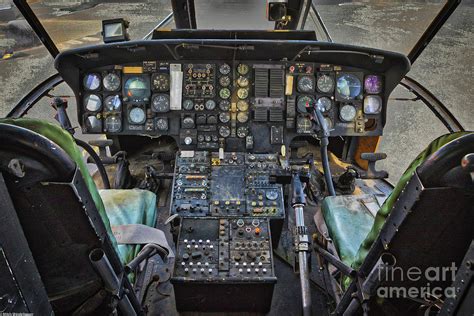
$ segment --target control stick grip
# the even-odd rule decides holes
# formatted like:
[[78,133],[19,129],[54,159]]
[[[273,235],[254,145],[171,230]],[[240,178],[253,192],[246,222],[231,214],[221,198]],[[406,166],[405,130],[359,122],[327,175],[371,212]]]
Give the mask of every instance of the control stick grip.
[[387,158],[387,154],[385,153],[361,153],[360,157],[362,158],[360,159],[366,160],[370,162],[375,162],[381,160],[383,160]]
[[385,159],[388,156],[384,153],[361,153],[360,158],[368,161],[368,167],[366,172],[359,172],[360,176],[360,178],[365,179],[384,179],[389,177],[388,172],[383,170],[379,171],[376,170],[375,165],[377,161]]

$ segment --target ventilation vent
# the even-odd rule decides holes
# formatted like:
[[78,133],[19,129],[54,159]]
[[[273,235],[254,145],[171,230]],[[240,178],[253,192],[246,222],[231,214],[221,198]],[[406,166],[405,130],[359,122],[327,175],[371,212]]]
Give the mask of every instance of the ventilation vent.
[[268,69],[259,68],[255,68],[255,97],[260,98],[264,98],[268,96],[268,83],[269,85],[268,78]]
[[257,107],[255,110],[255,114],[254,121],[265,122],[268,120],[268,115],[267,108],[263,107]]
[[281,69],[271,69],[270,72],[270,95],[268,95],[272,98],[282,98],[284,94],[284,71]]
[[283,120],[283,110],[280,108],[270,108],[269,113],[269,120],[272,122],[282,122]]

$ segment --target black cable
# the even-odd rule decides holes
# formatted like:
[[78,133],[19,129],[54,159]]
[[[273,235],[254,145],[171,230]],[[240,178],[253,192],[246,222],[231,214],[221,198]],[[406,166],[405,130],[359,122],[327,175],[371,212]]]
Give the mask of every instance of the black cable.
[[104,189],[109,189],[111,188],[107,173],[103,164],[100,158],[89,144],[79,139],[75,138],[76,144],[84,149],[91,157],[94,161],[94,162],[97,166],[100,175],[104,186]]
[[321,158],[327,187],[330,195],[332,196],[336,196],[336,194],[333,183],[332,178],[328,156],[328,152],[327,148],[329,143],[329,131],[325,120],[320,110],[315,107],[314,111],[314,115],[317,122],[321,130],[320,140],[321,146]]

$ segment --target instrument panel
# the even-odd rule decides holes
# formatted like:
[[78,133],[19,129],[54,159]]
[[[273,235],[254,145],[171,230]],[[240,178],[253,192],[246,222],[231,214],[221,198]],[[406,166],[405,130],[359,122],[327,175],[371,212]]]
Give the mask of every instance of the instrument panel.
[[145,135],[153,137],[165,134],[175,138],[182,148],[208,150],[224,149],[267,152],[288,144],[295,136],[314,134],[313,108],[317,107],[323,114],[332,136],[368,136],[381,135],[383,130],[382,111],[386,105],[383,74],[368,73],[362,69],[333,65],[303,62],[233,61],[160,61],[156,60],[97,68],[82,74],[82,87],[80,92],[79,113],[84,133],[104,133],[114,135]]

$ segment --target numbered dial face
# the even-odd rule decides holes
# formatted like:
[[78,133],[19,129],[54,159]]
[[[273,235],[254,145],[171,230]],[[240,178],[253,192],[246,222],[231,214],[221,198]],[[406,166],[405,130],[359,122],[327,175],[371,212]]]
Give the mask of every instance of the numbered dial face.
[[229,89],[227,88],[222,88],[219,92],[219,96],[223,99],[228,99],[230,97],[231,93]]
[[330,98],[326,97],[321,97],[317,100],[316,104],[317,108],[323,113],[325,113],[331,110],[332,106],[332,102]]
[[227,126],[220,126],[219,129],[219,134],[220,136],[225,138],[229,136],[231,132],[229,127]]
[[311,96],[306,95],[304,96],[300,96],[297,101],[297,109],[299,113],[308,113],[312,112],[312,108],[314,105],[314,98]]
[[119,75],[116,73],[108,73],[103,79],[103,85],[105,89],[105,90],[112,91],[116,91],[120,88],[121,84],[121,80]]
[[319,75],[317,82],[317,88],[320,92],[325,93],[329,93],[333,92],[334,88],[334,80],[331,76],[324,74],[320,76]]
[[113,96],[108,96],[105,100],[105,109],[108,111],[120,111],[121,109],[121,100],[119,95],[111,95]]
[[143,124],[146,118],[145,112],[143,109],[139,107],[134,107],[136,108],[131,109],[129,113],[129,122],[133,124]]
[[122,128],[122,123],[119,115],[109,115],[105,120],[105,131],[108,132],[113,133],[120,132]]
[[244,100],[239,100],[237,103],[237,109],[242,112],[244,112],[248,110],[249,106],[248,102]]
[[240,123],[244,123],[248,121],[249,117],[248,112],[239,112],[237,115],[237,121]]
[[219,68],[219,72],[224,75],[226,75],[230,73],[231,69],[231,67],[227,64],[222,64]]
[[186,99],[185,101],[184,99],[182,106],[183,104],[183,109],[188,111],[193,109],[194,107],[194,102],[192,100],[188,99]]
[[231,81],[229,77],[228,76],[224,76],[219,79],[219,84],[224,87],[225,87],[229,86]]
[[297,118],[297,129],[298,133],[305,133],[303,134],[311,133],[312,131],[312,122],[309,118],[305,116],[302,116]]
[[246,64],[239,64],[237,67],[237,72],[241,75],[246,75],[249,71],[249,66]]
[[169,129],[168,122],[167,118],[158,118],[156,121],[156,129],[160,131],[167,131]]
[[162,73],[156,73],[152,75],[152,87],[154,91],[163,92],[169,91],[170,87],[170,79],[168,74]]
[[277,190],[267,190],[265,194],[265,195],[268,200],[272,200],[272,201],[277,199],[279,196],[279,194]]
[[228,123],[230,120],[230,114],[227,112],[223,112],[219,114],[219,120],[223,123]]
[[237,83],[239,87],[243,87],[244,88],[248,86],[249,85],[249,81],[247,77],[240,76],[237,80]]
[[168,112],[170,109],[170,99],[168,95],[164,94],[158,94],[154,96],[153,95],[152,104],[152,110],[155,112],[159,112],[163,113],[164,112]]
[[346,122],[350,122],[354,120],[356,116],[356,108],[352,105],[345,105],[341,107],[339,116],[341,120]]
[[310,76],[301,76],[298,78],[297,87],[298,91],[304,93],[309,93],[313,91],[314,91],[315,88],[314,77]]
[[86,90],[90,90],[91,91],[99,89],[101,80],[99,74],[93,73],[86,75],[83,80],[83,85]]
[[206,110],[210,110],[211,111],[215,109],[216,108],[216,104],[214,100],[207,100],[205,104],[205,106]]
[[247,136],[248,134],[248,128],[244,126],[242,126],[237,128],[237,132],[236,132],[238,137],[241,138],[243,138]]
[[84,100],[84,104],[87,111],[95,112],[100,110],[102,106],[102,102],[99,96],[98,96],[94,94],[89,94],[91,95],[86,96]]
[[353,99],[358,97],[362,91],[362,85],[358,77],[352,74],[344,74],[338,78],[337,83],[337,92],[341,98],[346,100]]
[[219,109],[222,111],[229,111],[230,107],[230,102],[226,100],[223,100],[219,102]]
[[249,93],[248,89],[242,88],[241,88],[237,90],[237,95],[239,99],[246,99],[248,97]]

